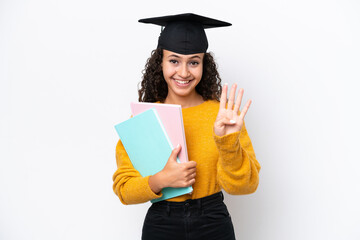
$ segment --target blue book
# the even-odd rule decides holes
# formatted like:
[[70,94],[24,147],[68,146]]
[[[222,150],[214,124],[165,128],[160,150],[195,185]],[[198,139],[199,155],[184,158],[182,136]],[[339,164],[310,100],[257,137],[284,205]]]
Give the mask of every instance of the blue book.
[[[143,177],[150,175],[153,175],[162,170],[166,164],[172,151],[172,145],[163,125],[154,107],[116,125],[115,128],[134,167]],[[160,198],[151,200],[152,203],[164,200],[192,192],[192,187],[178,188],[164,188],[162,191],[162,197]]]

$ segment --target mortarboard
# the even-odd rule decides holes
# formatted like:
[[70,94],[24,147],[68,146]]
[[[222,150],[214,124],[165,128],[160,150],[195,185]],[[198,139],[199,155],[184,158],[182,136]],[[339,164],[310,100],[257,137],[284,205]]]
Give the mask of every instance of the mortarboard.
[[208,43],[204,28],[205,29],[210,28],[230,26],[232,25],[230,23],[206,17],[190,13],[186,13],[184,14],[172,15],[152,18],[140,19],[139,22],[144,23],[149,23],[165,27],[161,32],[159,37],[158,44],[157,48],[165,49],[171,51],[181,54],[186,54],[184,55],[199,53],[205,53],[208,47]]

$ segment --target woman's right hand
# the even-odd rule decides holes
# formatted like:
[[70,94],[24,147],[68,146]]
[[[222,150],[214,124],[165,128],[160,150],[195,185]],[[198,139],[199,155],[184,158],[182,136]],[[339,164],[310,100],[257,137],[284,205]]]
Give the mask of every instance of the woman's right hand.
[[174,148],[164,168],[159,172],[154,175],[150,176],[149,183],[150,187],[154,193],[158,194],[163,188],[168,187],[172,187],[176,188],[183,187],[187,187],[192,185],[195,183],[196,169],[196,162],[192,161],[187,162],[183,163],[177,163],[177,156],[181,150],[181,146],[179,145],[175,148]]

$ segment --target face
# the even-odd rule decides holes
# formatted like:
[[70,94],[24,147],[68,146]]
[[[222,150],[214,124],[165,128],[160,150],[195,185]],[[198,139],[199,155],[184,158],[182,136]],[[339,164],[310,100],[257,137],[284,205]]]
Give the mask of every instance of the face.
[[172,98],[185,97],[195,97],[197,94],[195,88],[200,81],[202,77],[203,69],[203,63],[204,53],[201,53],[189,55],[184,55],[173,52],[167,50],[163,50],[163,54],[162,67],[164,77],[168,87],[168,97]]

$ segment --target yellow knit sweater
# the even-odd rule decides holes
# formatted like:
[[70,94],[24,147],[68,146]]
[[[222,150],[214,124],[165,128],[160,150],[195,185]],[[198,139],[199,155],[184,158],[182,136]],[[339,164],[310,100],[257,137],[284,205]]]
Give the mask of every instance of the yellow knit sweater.
[[[220,137],[213,134],[213,127],[219,108],[219,101],[210,100],[194,107],[186,108],[182,109],[188,155],[189,160],[196,161],[197,165],[195,183],[193,186],[193,193],[180,196],[167,200],[177,202],[189,199],[195,199],[204,197],[220,191],[222,189],[228,193],[236,195],[253,193],[257,188],[259,181],[259,177],[260,165],[256,159],[252,144],[246,130],[245,125],[243,125],[241,132],[237,132]],[[146,202],[161,196],[154,193],[150,188],[148,182],[149,176],[143,177],[134,168],[120,140],[116,147],[116,159],[118,168],[113,177],[113,189],[123,204],[134,204]]]

